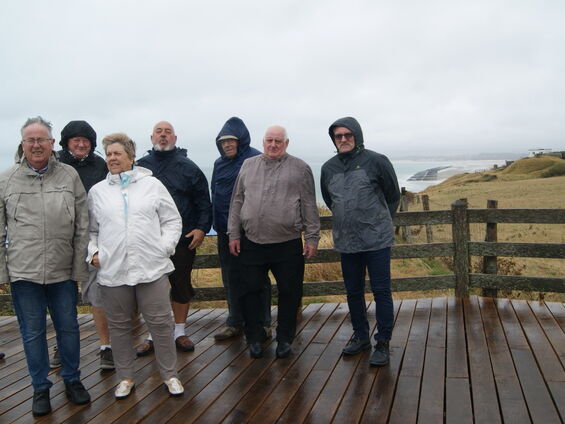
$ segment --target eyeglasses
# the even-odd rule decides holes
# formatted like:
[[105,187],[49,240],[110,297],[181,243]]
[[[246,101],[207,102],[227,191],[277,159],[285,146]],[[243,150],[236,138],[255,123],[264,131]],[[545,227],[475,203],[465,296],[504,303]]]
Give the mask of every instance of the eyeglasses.
[[47,145],[47,144],[52,142],[54,140],[51,138],[28,138],[21,141],[25,142],[24,143],[31,146],[37,143],[41,145]]
[[334,134],[334,138],[336,141],[341,139],[344,138],[349,141],[350,140],[353,138],[354,134],[350,132],[349,133],[339,134]]

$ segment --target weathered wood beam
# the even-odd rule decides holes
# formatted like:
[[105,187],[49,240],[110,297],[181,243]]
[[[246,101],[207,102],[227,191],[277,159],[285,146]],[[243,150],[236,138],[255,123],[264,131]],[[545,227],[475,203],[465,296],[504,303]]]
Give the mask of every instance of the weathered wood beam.
[[548,258],[554,258],[561,259],[565,258],[565,243],[533,243],[483,242],[469,242],[469,254],[476,256],[494,256],[517,257]]

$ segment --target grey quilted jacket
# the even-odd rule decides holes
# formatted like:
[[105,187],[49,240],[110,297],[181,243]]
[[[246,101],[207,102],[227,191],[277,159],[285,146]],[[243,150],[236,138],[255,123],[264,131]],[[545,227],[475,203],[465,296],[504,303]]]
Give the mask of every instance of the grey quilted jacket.
[[42,284],[49,284],[68,280],[83,281],[88,280],[88,271],[86,261],[88,238],[88,215],[85,190],[76,170],[70,166],[58,162],[54,156],[50,157],[47,171],[42,175],[29,168],[25,159],[19,164],[0,175],[0,283],[5,283],[24,280]]

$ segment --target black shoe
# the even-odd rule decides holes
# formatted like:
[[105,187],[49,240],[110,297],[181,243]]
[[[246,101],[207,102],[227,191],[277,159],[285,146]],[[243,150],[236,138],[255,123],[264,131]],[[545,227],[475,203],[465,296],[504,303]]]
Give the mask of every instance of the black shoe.
[[291,353],[291,347],[290,343],[286,342],[279,342],[276,349],[276,357],[279,358],[284,358],[288,357]]
[[51,413],[51,406],[50,402],[49,389],[46,390],[34,391],[33,399],[32,404],[32,412],[34,416],[42,416]]
[[361,339],[354,336],[349,342],[345,348],[341,351],[345,355],[354,355],[358,354],[363,351],[371,349],[371,343],[369,338]]
[[371,356],[369,362],[370,366],[383,366],[388,364],[390,359],[389,348],[389,341],[378,341],[374,351]]
[[86,390],[81,382],[79,380],[65,383],[65,392],[68,399],[75,404],[82,405],[90,402],[90,395]]
[[113,357],[112,350],[111,348],[106,348],[104,349],[99,351],[100,357],[100,368],[104,370],[111,370],[115,369]]
[[5,355],[3,352],[0,352],[0,360],[3,359],[4,359]]
[[255,343],[250,343],[249,346],[250,356],[253,358],[260,358],[264,355],[263,354],[262,344],[258,342],[253,342]]

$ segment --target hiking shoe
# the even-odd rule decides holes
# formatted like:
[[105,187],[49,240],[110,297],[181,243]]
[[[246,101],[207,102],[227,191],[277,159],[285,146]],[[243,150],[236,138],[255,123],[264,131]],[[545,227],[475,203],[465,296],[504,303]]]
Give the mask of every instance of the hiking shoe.
[[378,341],[374,351],[371,356],[369,362],[370,366],[383,366],[388,364],[390,359],[389,346],[389,341]]
[[104,370],[112,370],[115,368],[114,363],[113,357],[112,350],[111,348],[106,348],[104,349],[99,351],[100,357],[100,368]]
[[45,389],[47,390],[42,390],[34,391],[32,405],[32,412],[34,416],[41,416],[49,414],[51,411],[51,406],[50,402],[49,389]]
[[242,330],[241,329],[229,326],[226,326],[221,329],[221,331],[213,335],[215,340],[220,341],[232,338],[238,336],[242,334]]
[[371,343],[369,338],[361,339],[357,337],[353,337],[349,342],[345,348],[341,351],[345,355],[354,355],[358,354],[363,351],[371,349]]
[[89,394],[83,385],[80,380],[69,382],[64,381],[65,388],[65,392],[68,399],[73,403],[77,405],[82,405],[90,402],[91,399]]
[[276,357],[280,359],[288,357],[291,353],[291,344],[287,342],[279,342],[276,348]]
[[249,350],[251,358],[258,359],[256,358],[261,358],[263,355],[263,351],[262,344],[259,342],[249,343]]
[[170,395],[176,397],[176,396],[180,396],[184,393],[184,389],[180,381],[177,377],[173,377],[169,379],[164,381],[164,383]]
[[58,368],[61,366],[61,361],[59,352],[57,346],[54,347],[54,352],[52,356],[49,361],[49,365],[51,369]]

